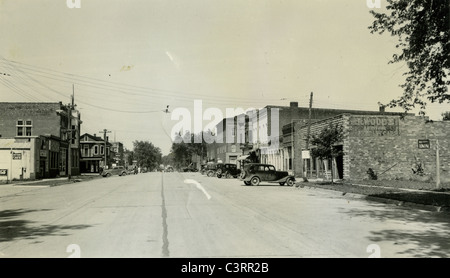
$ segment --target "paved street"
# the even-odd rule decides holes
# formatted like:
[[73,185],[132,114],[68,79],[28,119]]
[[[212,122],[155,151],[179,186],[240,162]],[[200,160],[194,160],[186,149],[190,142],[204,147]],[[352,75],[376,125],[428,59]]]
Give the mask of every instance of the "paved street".
[[[424,211],[367,201],[357,196],[324,190],[277,186],[263,183],[259,187],[245,186],[236,179],[209,178],[198,173],[148,173],[121,177],[99,178],[94,180],[52,187],[15,187],[0,195],[0,257],[237,257],[366,257],[379,255],[383,257],[447,257],[450,252],[450,242],[448,238],[450,219],[449,214]],[[11,185],[1,185],[0,190],[6,190]]]

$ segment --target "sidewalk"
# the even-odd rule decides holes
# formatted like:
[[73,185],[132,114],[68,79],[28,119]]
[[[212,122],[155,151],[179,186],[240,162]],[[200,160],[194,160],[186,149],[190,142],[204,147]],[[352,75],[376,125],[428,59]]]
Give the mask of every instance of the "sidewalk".
[[[427,189],[416,189],[397,187],[376,185],[372,185],[357,183],[343,183],[339,181],[333,184],[327,183],[321,180],[310,180],[307,182],[297,182],[296,186],[302,188],[313,189],[320,188],[318,189],[340,192],[341,196],[361,198],[371,201],[379,202],[398,206],[409,207],[435,212],[450,212],[450,191],[435,191]],[[385,182],[389,184],[393,182]]]
[[73,176],[70,180],[66,177],[53,178],[36,180],[26,181],[22,181],[18,180],[14,181],[10,184],[0,183],[0,198],[2,197],[11,196],[25,192],[42,189],[44,188],[66,184],[85,181],[95,179],[93,178],[102,177],[98,174],[82,174],[79,176]]

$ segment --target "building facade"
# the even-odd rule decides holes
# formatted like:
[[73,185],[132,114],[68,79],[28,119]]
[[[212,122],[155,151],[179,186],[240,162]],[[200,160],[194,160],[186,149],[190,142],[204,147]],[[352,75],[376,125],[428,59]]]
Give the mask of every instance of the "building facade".
[[[396,115],[342,114],[334,117],[317,121],[310,126],[311,135],[316,135],[328,125],[341,125],[343,129],[343,141],[333,147],[342,149],[343,155],[334,159],[332,163],[320,161],[316,158],[310,157],[306,171],[310,177],[317,177],[326,178],[334,170],[335,177],[348,180],[359,180],[370,179],[369,169],[371,169],[378,179],[396,179],[430,181],[435,181],[439,179],[443,182],[450,182],[450,121],[430,121],[427,117],[408,115],[403,117]],[[306,146],[307,125],[298,126],[297,132],[298,140],[295,145],[295,150],[301,154]],[[299,172],[303,169],[302,158],[295,164]]]
[[111,168],[115,162],[116,164],[115,156],[116,158],[115,152],[111,152],[112,144],[109,142],[105,142],[103,138],[99,137],[95,134],[93,135],[86,133],[81,135],[80,142],[81,160],[80,158],[80,169],[82,173],[100,173],[101,169],[105,167],[105,153],[106,155],[106,168]]
[[[80,174],[79,167],[79,132],[81,124],[81,117],[78,111],[69,105],[63,105],[62,102],[50,103],[25,103],[10,102],[6,103],[0,103],[0,140],[9,139],[15,139],[19,141],[28,140],[39,138],[39,149],[39,154],[40,158],[37,162],[36,169],[40,169],[35,176],[36,178],[76,175]],[[68,114],[72,113],[70,121]]]

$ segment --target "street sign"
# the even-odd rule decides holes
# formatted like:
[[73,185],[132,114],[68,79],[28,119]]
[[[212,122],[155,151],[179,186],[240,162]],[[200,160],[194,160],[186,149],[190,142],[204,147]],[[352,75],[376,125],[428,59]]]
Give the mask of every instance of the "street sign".
[[12,159],[15,160],[21,160],[22,158],[22,153],[13,153],[12,155]]
[[421,149],[430,149],[430,140],[428,139],[419,139],[418,142],[418,148]]
[[7,176],[8,169],[7,171],[7,169],[0,169],[0,176]]

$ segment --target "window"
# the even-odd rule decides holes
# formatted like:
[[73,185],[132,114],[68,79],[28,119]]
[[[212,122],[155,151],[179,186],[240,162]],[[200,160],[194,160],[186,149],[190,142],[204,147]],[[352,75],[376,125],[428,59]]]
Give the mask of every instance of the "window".
[[30,120],[26,120],[26,121],[19,119],[16,126],[17,130],[16,135],[19,136],[31,136],[32,134],[32,121]]
[[98,155],[98,145],[95,145],[94,148],[94,155]]
[[86,145],[84,147],[84,156],[87,157],[89,156],[89,147],[90,146]]
[[104,151],[104,146],[102,146],[104,145],[100,146],[100,154],[102,154],[103,156],[105,149]]

